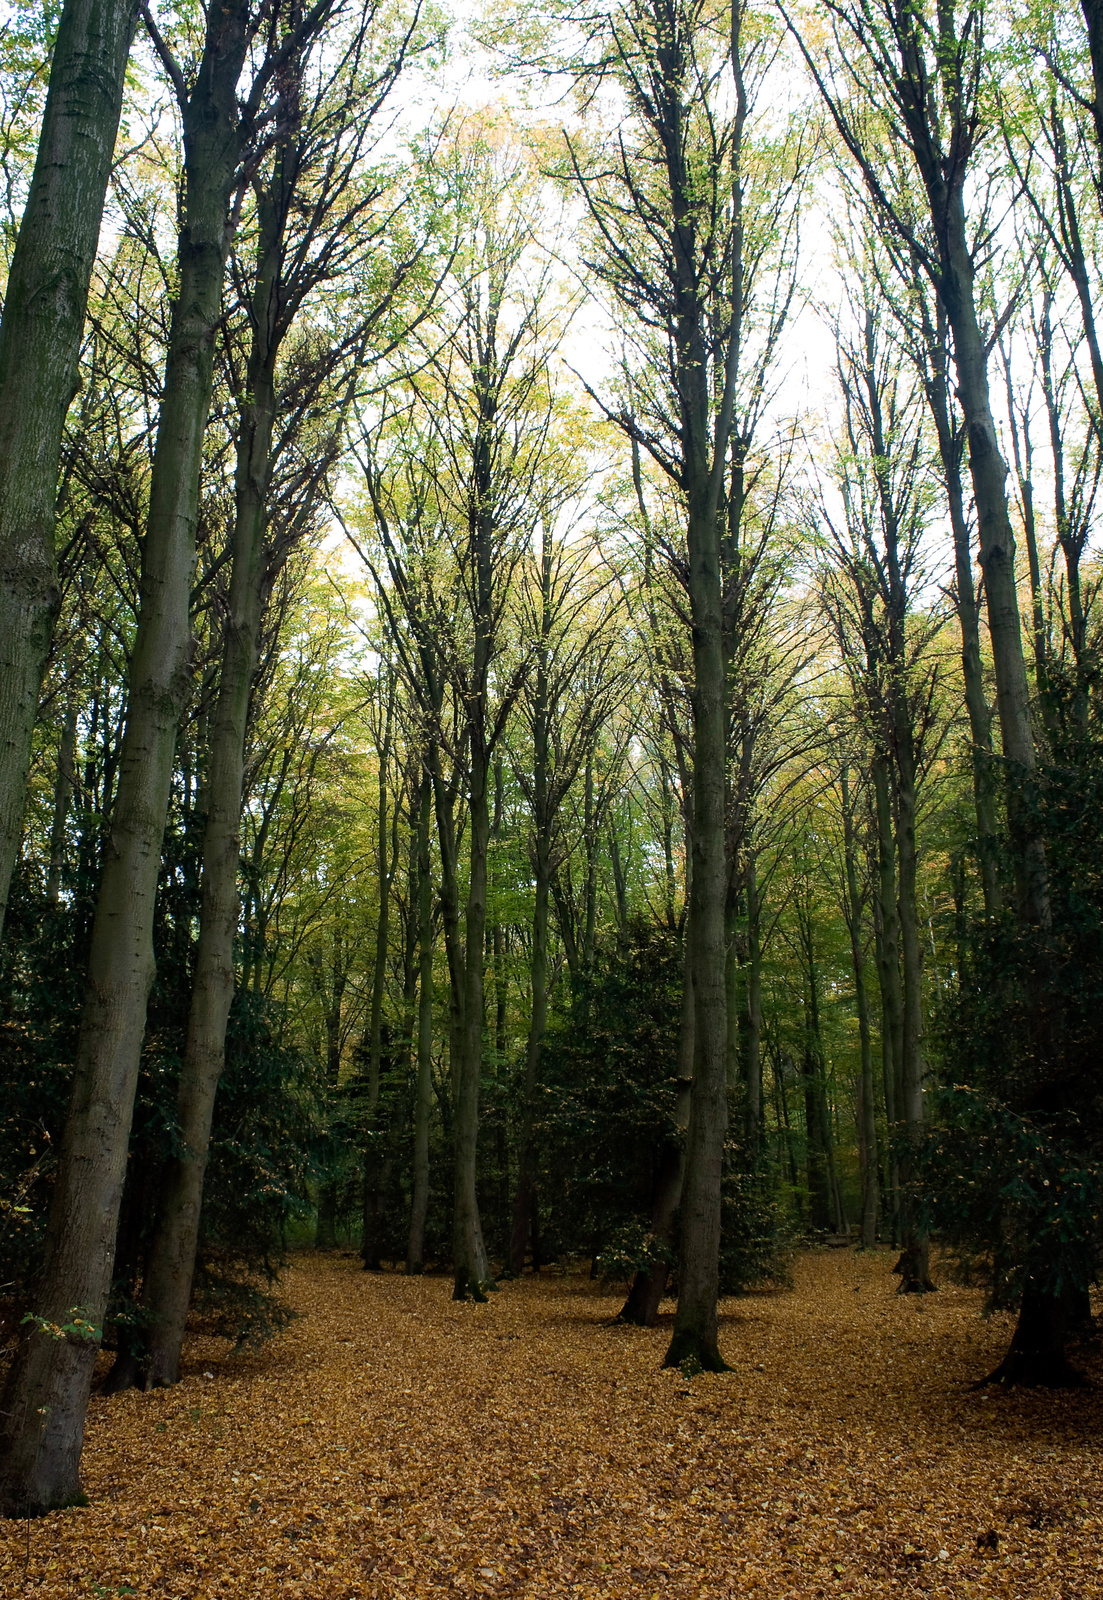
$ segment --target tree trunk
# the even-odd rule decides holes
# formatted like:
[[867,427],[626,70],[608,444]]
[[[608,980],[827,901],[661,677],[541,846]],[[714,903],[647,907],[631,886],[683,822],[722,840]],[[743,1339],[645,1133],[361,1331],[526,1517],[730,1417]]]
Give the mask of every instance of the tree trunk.
[[60,599],[54,547],[55,505],[64,420],[78,385],[78,362],[90,282],[121,109],[125,72],[137,16],[137,0],[67,0],[59,20],[35,165],[5,289],[0,335],[0,935],[21,840],[25,791],[40,690]]
[[858,1100],[859,1141],[862,1187],[860,1241],[863,1248],[874,1249],[877,1239],[878,1183],[876,1117],[870,1020],[865,977],[865,956],[862,939],[862,898],[858,888],[855,822],[847,772],[844,767],[841,778],[846,890],[846,919],[849,931],[860,1047],[860,1084]]
[[747,928],[746,1020],[745,1055],[747,1095],[745,1131],[749,1157],[756,1162],[761,1154],[763,1142],[761,1042],[762,1034],[762,986],[761,907],[758,888],[756,854],[753,845],[747,850],[746,884]]
[[128,679],[128,701],[118,786],[93,929],[73,1092],[59,1159],[34,1320],[8,1375],[0,1456],[0,1504],[34,1513],[80,1499],[79,1459],[98,1336],[56,1338],[42,1330],[42,1322],[64,1325],[79,1316],[98,1327],[106,1308],[148,997],[154,973],[152,925],[177,726],[190,678],[191,644],[189,617],[202,443],[211,391],[214,332],[219,318],[228,233],[227,212],[241,147],[236,88],[245,53],[247,6],[243,0],[211,18],[204,61],[184,117],[186,200],[178,253],[179,293],[174,303],[141,574],[138,625]]
[[981,1388],[991,1384],[1054,1388],[1082,1388],[1088,1386],[1087,1379],[1068,1362],[1066,1351],[1070,1328],[1069,1299],[1038,1288],[1028,1282],[1022,1298],[1018,1320],[1007,1354],[998,1366],[973,1387]]
[[419,986],[417,1024],[417,1070],[414,1114],[412,1202],[406,1261],[406,1274],[417,1275],[424,1271],[424,1239],[429,1197],[430,1160],[430,1122],[432,1099],[433,946],[430,829],[432,793],[430,778],[425,774],[422,779],[419,802],[417,837],[417,897],[419,968]]
[[695,407],[683,407],[697,425],[701,460],[692,463],[688,530],[693,647],[693,793],[688,934],[695,1019],[695,1052],[682,1198],[678,1304],[672,1341],[665,1358],[666,1367],[690,1363],[715,1372],[727,1369],[718,1347],[718,1299],[722,1164],[727,1122],[725,950],[725,897],[728,873],[725,855],[726,731],[725,685],[718,531],[715,509],[708,496],[706,403],[702,393],[699,417]]
[[211,727],[203,850],[200,930],[185,1049],[177,1095],[178,1151],[165,1165],[142,1298],[150,1319],[145,1387],[171,1385],[178,1381],[180,1358],[193,1281],[203,1190],[217,1090],[225,1063],[226,1031],[235,988],[234,945],[239,919],[238,884],[245,746],[268,574],[265,567],[266,498],[270,476],[272,433],[276,406],[274,369],[279,346],[272,336],[271,302],[278,272],[282,230],[274,217],[260,243],[257,280],[253,296],[253,335],[237,449],[235,518],[228,612],[217,702]]
[[967,241],[964,202],[960,188],[947,195],[932,196],[932,213],[938,209],[941,279],[939,290],[953,337],[957,390],[965,421],[993,656],[1003,753],[1008,766],[1008,808],[1022,910],[1029,920],[1044,928],[1050,923],[1048,873],[1043,842],[1030,813],[1029,795],[1037,763],[1030,714],[1029,687],[1022,645],[1015,567],[1015,545],[1006,492],[1007,467],[1001,454],[991,410],[987,365],[987,345],[977,320],[974,289],[975,266]]
[[[691,972],[687,953],[684,963],[682,1016],[679,1038],[676,1094],[671,1135],[664,1143],[655,1184],[651,1221],[651,1236],[661,1252],[672,1259],[676,1240],[676,1222],[685,1173],[685,1134],[689,1119],[695,1044],[694,1035],[695,1013],[691,984]],[[657,1261],[650,1269],[637,1271],[618,1321],[651,1328],[655,1324],[670,1272],[670,1259]]]
[[991,713],[986,699],[980,643],[980,608],[973,574],[970,531],[965,512],[961,468],[961,444],[951,419],[946,367],[946,329],[944,308],[938,302],[932,319],[924,308],[929,350],[924,353],[925,390],[937,433],[954,547],[955,579],[953,595],[961,639],[961,661],[964,696],[970,731],[974,805],[977,822],[977,849],[986,917],[992,917],[999,911],[1001,898],[998,870],[998,836],[995,791],[995,771],[992,755]]
[[914,1153],[924,1123],[921,1001],[922,965],[917,904],[915,822],[915,777],[910,718],[902,692],[894,696],[896,725],[897,811],[898,907],[903,988],[903,1006],[899,1079],[901,1095],[898,1109],[905,1141],[901,1164],[901,1222],[903,1250],[896,1269],[900,1275],[899,1293],[930,1292],[934,1287],[929,1275],[929,1241],[917,1218],[917,1198],[914,1188]]
[[489,764],[477,741],[473,741],[470,771],[469,822],[469,884],[465,915],[465,950],[462,1030],[455,1096],[454,1125],[455,1169],[454,1210],[454,1299],[485,1299],[490,1273],[482,1237],[477,1198],[477,1151],[480,1083],[482,1070],[484,1011],[484,957],[487,899],[487,860],[490,831],[488,786]]
[[523,1272],[527,1247],[532,1242],[534,1272],[540,1269],[536,1250],[537,1172],[534,1127],[541,1055],[547,1020],[547,949],[549,918],[550,874],[548,840],[540,839],[537,845],[535,896],[530,974],[531,992],[531,1016],[526,1057],[518,1181],[514,1202],[509,1257],[510,1271],[517,1277]]
[[899,920],[897,904],[895,857],[896,851],[887,760],[879,755],[874,757],[871,768],[877,840],[877,873],[875,887],[875,918],[878,926],[877,959],[881,1006],[882,1063],[886,1116],[890,1138],[889,1179],[893,1224],[893,1242],[897,1243],[900,1203],[897,1150],[899,1118],[901,1114],[900,1076],[903,1050],[903,1000],[899,954]]
[[391,848],[389,816],[389,767],[396,684],[393,674],[389,674],[385,710],[378,753],[379,761],[377,796],[377,890],[379,899],[370,1010],[368,1083],[365,1110],[365,1140],[363,1160],[363,1205],[361,1255],[364,1271],[378,1271],[382,1261],[378,1226],[381,1198],[380,1186],[383,1131],[379,1124],[381,1081],[382,1025],[390,919],[390,898],[397,861],[397,832]]

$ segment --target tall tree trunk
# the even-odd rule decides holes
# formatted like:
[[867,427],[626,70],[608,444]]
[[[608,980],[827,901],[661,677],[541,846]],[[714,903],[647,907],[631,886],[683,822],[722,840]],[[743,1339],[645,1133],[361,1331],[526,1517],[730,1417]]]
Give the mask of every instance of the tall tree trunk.
[[94,922],[72,1097],[59,1158],[34,1316],[9,1373],[0,1441],[0,1502],[9,1509],[40,1511],[80,1499],[79,1460],[99,1334],[55,1339],[43,1326],[70,1324],[76,1313],[97,1328],[106,1308],[149,990],[154,976],[152,933],[160,854],[169,798],[177,725],[191,675],[189,615],[202,444],[211,390],[214,333],[218,322],[228,234],[228,207],[242,149],[236,88],[246,48],[247,0],[236,0],[210,18],[204,57],[194,91],[183,107],[186,195],[178,255],[179,291],[174,302],[141,574],[138,625],[128,679],[128,702],[117,792]]
[[619,1316],[620,1321],[644,1327],[654,1327],[669,1276],[676,1240],[676,1223],[685,1173],[685,1135],[689,1120],[695,1045],[694,1035],[695,1013],[691,984],[692,976],[687,952],[684,962],[682,1014],[679,1036],[676,1089],[672,1128],[664,1144],[655,1181],[650,1229],[657,1258],[649,1269],[637,1271]]
[[799,923],[807,987],[805,1030],[806,1034],[803,1067],[805,1107],[806,1181],[809,1200],[809,1223],[813,1231],[826,1232],[833,1226],[834,1189],[829,1155],[830,1127],[827,1108],[819,1018],[818,976],[815,957],[814,937],[810,917],[800,914]]
[[533,705],[533,743],[532,808],[535,839],[531,862],[535,881],[530,972],[531,1012],[526,1054],[517,1185],[514,1201],[509,1248],[509,1270],[517,1277],[523,1272],[526,1250],[531,1239],[534,1272],[539,1272],[537,1168],[535,1142],[536,1097],[547,1018],[547,963],[553,817],[550,810],[548,789],[549,735],[549,696],[547,641],[550,624],[550,542],[544,528],[541,569],[542,594],[541,633]]
[[995,770],[992,754],[991,714],[986,697],[980,643],[980,608],[972,567],[971,534],[965,512],[961,471],[962,445],[957,431],[952,424],[947,376],[947,346],[945,310],[938,301],[932,320],[923,304],[928,349],[924,353],[924,384],[937,435],[954,547],[955,577],[953,596],[961,639],[961,667],[965,702],[970,732],[974,806],[977,822],[977,848],[985,912],[991,918],[1000,910],[1001,894],[998,872],[998,839]]
[[1030,795],[1036,763],[1027,674],[1023,653],[1015,567],[1015,545],[1006,492],[1007,467],[1000,451],[991,409],[987,364],[987,345],[976,315],[974,258],[968,244],[963,194],[960,188],[944,194],[940,180],[928,183],[939,230],[941,265],[940,295],[952,333],[958,396],[964,417],[977,518],[1003,750],[1009,773],[1008,808],[1022,910],[1029,920],[1047,928],[1050,920],[1048,876],[1043,841],[1031,816]]
[[725,852],[726,707],[718,529],[715,502],[709,495],[707,403],[701,358],[701,394],[683,412],[692,418],[689,439],[697,441],[701,459],[693,460],[689,486],[689,577],[693,635],[693,794],[688,928],[695,1020],[695,1055],[681,1207],[681,1248],[679,1260],[679,1294],[674,1331],[664,1365],[677,1366],[688,1361],[708,1371],[726,1370],[718,1345],[718,1301],[722,1163],[727,1123],[725,948],[725,898],[728,873]]
[[35,165],[5,289],[0,334],[0,936],[21,839],[26,783],[40,690],[60,599],[54,547],[55,505],[64,420],[78,385],[78,361],[90,284],[121,108],[126,67],[137,16],[137,0],[67,0],[59,20]]
[[146,1388],[178,1382],[180,1358],[194,1274],[203,1190],[216,1097],[225,1062],[226,1031],[235,988],[234,947],[240,912],[238,885],[246,732],[259,651],[259,636],[268,581],[265,562],[266,500],[271,472],[271,445],[276,406],[274,370],[279,347],[274,328],[275,300],[284,217],[270,205],[262,210],[256,281],[252,298],[253,331],[236,455],[236,498],[229,597],[218,696],[210,729],[199,937],[184,1056],[177,1093],[178,1150],[165,1164],[141,1300],[149,1315],[148,1353],[143,1376]]
[[[336,926],[333,933],[333,956],[332,971],[329,977],[324,971],[321,951],[315,952],[316,980],[324,1006],[325,1050],[325,1081],[328,1097],[335,1096],[339,1087],[341,1064],[341,1034],[343,997],[348,975],[342,952],[343,939],[340,927]],[[331,1176],[322,1182],[319,1198],[315,1240],[315,1248],[321,1250],[336,1249],[338,1199],[337,1184]]]
[[424,1240],[429,1198],[430,1161],[430,1122],[432,1099],[433,938],[430,827],[432,796],[431,781],[427,773],[422,776],[419,798],[417,833],[417,894],[419,981],[417,1024],[417,1067],[414,1115],[412,1201],[405,1271],[412,1276],[424,1271]]
[[378,755],[379,763],[377,790],[377,843],[376,852],[378,907],[370,1010],[368,1079],[366,1100],[363,1166],[363,1202],[361,1256],[364,1271],[378,1271],[382,1263],[378,1224],[381,1198],[380,1188],[383,1131],[380,1124],[382,1029],[390,921],[391,892],[397,863],[397,826],[392,843],[389,804],[390,755],[396,686],[394,674],[389,672]]
[[858,886],[855,818],[847,771],[844,767],[841,778],[846,897],[846,918],[850,940],[860,1047],[860,1081],[858,1101],[859,1141],[862,1187],[860,1241],[863,1248],[874,1249],[877,1240],[878,1177],[876,1119],[871,1031],[865,976],[865,955],[862,938],[862,898]]
[[917,906],[915,816],[916,799],[914,761],[909,714],[897,695],[896,735],[898,899],[903,996],[899,1081],[901,1094],[898,1109],[905,1141],[900,1165],[901,1193],[902,1254],[896,1266],[900,1276],[899,1293],[928,1292],[934,1288],[929,1272],[929,1240],[918,1222],[913,1160],[924,1122],[922,1043],[922,957]]
[[484,958],[487,899],[487,860],[490,831],[490,815],[488,790],[489,764],[478,740],[474,740],[471,754],[468,832],[470,874],[464,924],[465,951],[462,1029],[455,1096],[454,1125],[455,1165],[454,1212],[454,1299],[485,1299],[490,1276],[480,1225],[477,1197],[477,1152],[480,1083],[482,1070],[484,1013]]
[[761,1154],[763,1141],[761,1039],[762,1035],[762,984],[761,905],[758,886],[756,853],[754,845],[747,847],[746,866],[747,947],[745,1060],[747,1089],[745,1134],[751,1160],[757,1160]]
[[[508,984],[505,929],[495,914],[489,941],[492,964],[495,1010],[494,1033],[494,1075],[500,1090],[495,1130],[496,1160],[498,1184],[498,1215],[508,1258],[512,1215],[510,1188],[509,1145],[504,1093],[508,1062]],[[504,770],[501,758],[494,761],[494,806],[491,835],[495,846],[500,841],[504,811]]]
[[875,887],[875,916],[878,927],[877,960],[881,1005],[881,1029],[883,1084],[890,1141],[889,1180],[895,1240],[900,1208],[897,1146],[899,1132],[898,1123],[902,1114],[901,1071],[903,1051],[904,1008],[900,964],[900,940],[896,882],[896,844],[893,824],[888,763],[884,757],[876,754],[871,764],[877,846],[877,871]]
[[535,1134],[536,1099],[541,1057],[547,1022],[547,953],[549,918],[550,875],[548,840],[541,839],[537,842],[535,868],[535,897],[532,930],[532,947],[530,968],[531,1014],[526,1056],[517,1188],[514,1199],[509,1258],[510,1271],[518,1277],[523,1270],[526,1252],[531,1239],[534,1271],[538,1271],[536,1216],[538,1203]]

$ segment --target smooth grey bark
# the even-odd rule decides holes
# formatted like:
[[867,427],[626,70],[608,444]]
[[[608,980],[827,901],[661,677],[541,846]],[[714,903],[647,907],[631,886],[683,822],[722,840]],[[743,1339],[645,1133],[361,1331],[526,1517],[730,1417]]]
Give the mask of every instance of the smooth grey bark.
[[430,834],[432,784],[426,772],[422,778],[419,793],[417,829],[418,1006],[417,1017],[417,1057],[413,1139],[413,1159],[411,1212],[405,1269],[408,1275],[417,1275],[424,1271],[424,1237],[429,1198],[430,1164],[430,1122],[432,1102],[433,939]]
[[189,616],[202,444],[211,388],[213,349],[229,235],[228,210],[243,145],[236,86],[248,46],[248,0],[236,0],[210,19],[201,67],[192,93],[182,98],[186,186],[178,250],[179,288],[173,307],[141,573],[138,624],[128,678],[127,710],[116,795],[93,928],[72,1096],[58,1163],[34,1316],[9,1373],[0,1441],[0,1504],[35,1513],[80,1499],[79,1465],[85,1415],[100,1335],[53,1337],[44,1326],[72,1324],[76,1314],[98,1328],[107,1304],[149,989],[154,975],[152,923],[178,721],[190,680],[191,640]]
[[126,67],[137,18],[137,0],[67,0],[59,20],[35,165],[7,281],[0,330],[0,936],[21,841],[25,791],[40,690],[60,600],[55,557],[55,505],[64,420],[78,386],[78,363],[89,289],[121,109]]

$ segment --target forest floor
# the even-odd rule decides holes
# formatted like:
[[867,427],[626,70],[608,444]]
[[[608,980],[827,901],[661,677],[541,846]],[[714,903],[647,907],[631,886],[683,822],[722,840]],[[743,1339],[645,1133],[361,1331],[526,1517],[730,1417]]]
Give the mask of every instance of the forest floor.
[[175,1389],[92,1400],[83,1470],[90,1506],[1,1528],[0,1596],[67,1597],[302,1597],[308,1600],[388,1600],[397,1596],[770,1597],[932,1595],[997,1600],[1092,1600],[1103,1595],[1103,1392],[972,1392],[967,1384],[997,1363],[1010,1333],[1006,1319],[980,1320],[978,1293],[948,1286],[925,1299],[895,1297],[891,1254],[822,1250],[797,1257],[794,1288],[724,1302],[721,1344],[733,1372],[691,1379],[660,1369],[671,1319],[650,1332],[609,1324],[621,1300],[581,1277],[549,1274],[507,1285],[484,1306],[452,1304],[449,1279],[362,1274],[356,1260],[336,1255],[295,1257],[285,1287],[300,1317],[257,1355],[231,1354],[225,1342],[199,1338],[188,1347],[185,1378]]

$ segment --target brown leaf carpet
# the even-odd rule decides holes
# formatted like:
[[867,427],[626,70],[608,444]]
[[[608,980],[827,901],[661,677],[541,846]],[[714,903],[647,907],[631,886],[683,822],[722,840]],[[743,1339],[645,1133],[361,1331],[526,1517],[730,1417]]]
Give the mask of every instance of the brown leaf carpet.
[[224,1342],[198,1338],[188,1346],[185,1379],[173,1390],[92,1400],[83,1470],[91,1505],[30,1522],[0,1524],[0,1596],[302,1597],[306,1600],[462,1595],[680,1597],[955,1596],[1013,1600],[1103,1597],[1103,1391],[970,1393],[965,1385],[997,1362],[1009,1337],[1006,1319],[981,1322],[977,1293],[947,1286],[925,1300],[896,1298],[889,1252],[819,1251],[798,1258],[795,1289],[725,1302],[721,1344],[734,1372],[690,1380],[659,1369],[671,1320],[650,1332],[608,1325],[621,1300],[580,1277],[547,1275],[506,1285],[484,1306],[452,1304],[448,1279],[363,1274],[353,1258],[300,1255],[285,1286],[301,1317],[257,1356],[233,1356]]

